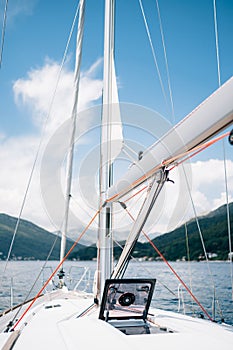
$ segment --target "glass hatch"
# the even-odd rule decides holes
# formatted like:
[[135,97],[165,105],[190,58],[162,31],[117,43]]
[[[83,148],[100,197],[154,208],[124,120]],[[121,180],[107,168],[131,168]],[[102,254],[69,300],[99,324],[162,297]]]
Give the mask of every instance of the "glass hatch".
[[100,312],[99,318],[106,321],[111,320],[120,320],[139,319],[146,320],[148,311],[151,301],[153,293],[156,280],[154,279],[110,279],[105,281],[105,285]]

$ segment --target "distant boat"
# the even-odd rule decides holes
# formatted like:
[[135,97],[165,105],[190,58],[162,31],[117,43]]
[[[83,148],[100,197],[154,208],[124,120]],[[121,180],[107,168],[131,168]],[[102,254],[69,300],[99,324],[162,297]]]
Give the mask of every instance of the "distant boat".
[[[114,0],[105,0],[105,11],[103,101],[102,114],[100,172],[99,208],[75,243],[76,244],[94,220],[99,218],[99,226],[97,269],[92,293],[68,289],[65,283],[66,272],[63,265],[69,253],[66,253],[66,233],[69,214],[70,186],[71,186],[74,136],[74,131],[71,136],[66,193],[65,222],[61,246],[60,262],[48,280],[34,298],[2,314],[0,321],[0,344],[2,349],[34,349],[125,349],[159,348],[164,349],[219,349],[233,344],[233,327],[224,323],[217,324],[176,273],[176,276],[200,308],[205,319],[192,317],[150,307],[151,300],[156,282],[156,278],[124,278],[131,254],[140,234],[163,187],[169,180],[169,169],[190,155],[206,147],[213,142],[213,137],[231,125],[233,121],[233,78],[230,79],[177,125],[166,133],[154,144],[140,155],[137,160],[117,182],[113,183],[113,163],[121,150],[123,143],[123,136],[115,70],[114,53]],[[137,217],[133,224],[124,248],[117,264],[113,266],[112,250],[113,245],[112,230],[113,203],[119,202],[126,211],[125,196],[134,194],[134,190],[146,181],[150,183],[147,194]],[[84,0],[80,0],[79,9],[79,22],[77,40],[77,57],[75,73],[76,93],[72,115],[75,126],[78,96],[84,20]],[[52,292],[43,292],[48,284],[57,273],[60,281]]]

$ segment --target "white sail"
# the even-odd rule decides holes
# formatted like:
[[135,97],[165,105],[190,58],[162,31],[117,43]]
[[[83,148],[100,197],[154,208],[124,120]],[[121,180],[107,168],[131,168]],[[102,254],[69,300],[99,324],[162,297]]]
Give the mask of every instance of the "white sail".
[[113,50],[111,50],[109,60],[106,64],[109,70],[104,74],[109,74],[111,79],[104,79],[103,98],[103,103],[102,126],[102,160],[103,164],[111,164],[121,151],[123,143],[123,138],[121,118],[119,102],[117,82],[115,70],[115,65],[113,53]]
[[184,152],[191,150],[196,146],[206,141],[213,136],[229,126],[233,121],[233,76],[221,87],[195,109],[186,117],[147,150],[144,154],[141,160],[134,164],[122,178],[114,185],[109,189],[107,199],[109,202],[116,201],[131,190],[139,185],[152,176],[157,170],[164,160],[167,160]]
[[[115,0],[107,0],[105,3],[105,23],[104,46],[104,65],[103,88],[103,104],[102,115],[101,134],[100,179],[100,206],[106,201],[106,195],[107,191],[112,184],[112,164],[114,160],[121,151],[123,141],[121,121],[116,78],[114,58],[114,16]],[[104,207],[99,216],[98,249],[98,258],[99,264],[98,269],[98,273],[97,293],[99,298],[101,298],[106,278],[110,278],[112,271],[113,252],[112,243],[112,208],[110,204],[109,208]]]
[[[144,348],[152,349],[156,347],[166,350],[185,350],[188,346],[189,350],[205,349],[218,350],[233,343],[233,327],[225,323],[220,309],[221,324],[201,319],[205,316],[214,321],[172,267],[167,264],[179,280],[178,302],[183,304],[184,314],[160,309],[150,306],[156,280],[147,273],[145,278],[135,278],[135,274],[140,276],[139,265],[134,265],[133,278],[118,279],[124,271],[125,264],[131,252],[131,248],[137,239],[168,175],[168,170],[162,169],[160,178],[156,175],[133,227],[122,255],[114,272],[103,288],[105,278],[109,277],[111,271],[109,261],[111,246],[111,219],[112,203],[106,203],[101,207],[100,226],[100,253],[98,261],[97,287],[98,293],[93,294],[88,292],[91,279],[90,263],[80,274],[81,264],[77,262],[70,266],[67,283],[56,283],[56,275],[63,263],[63,258],[46,281],[33,299],[27,300],[36,290],[43,270],[49,267],[44,263],[31,288],[28,284],[28,279],[36,273],[32,270],[23,283],[23,279],[19,280],[18,287],[22,286],[20,294],[27,296],[24,302],[16,306],[12,303],[12,308],[0,313],[0,349],[29,350],[54,349],[59,350],[80,349],[91,350],[95,347],[104,350],[110,349],[135,350]],[[232,122],[233,106],[231,95],[233,84],[232,80],[227,84],[183,121],[179,124],[146,152],[140,162],[131,168],[129,178],[134,187],[148,177],[152,177],[162,160],[169,158],[202,142]],[[102,136],[105,144],[101,150],[102,160],[100,175],[100,204],[105,203],[108,189],[111,184],[112,164],[122,145],[122,138],[115,69],[113,55],[114,0],[106,0],[105,39],[106,60],[104,71],[104,93],[103,128]],[[199,317],[191,317],[185,314],[186,294],[183,294],[183,287],[187,290],[198,305],[203,313],[198,313]],[[88,224],[78,235],[74,244],[65,257],[66,258],[95,220],[99,210],[91,218]],[[71,135],[69,164],[72,164],[72,151],[74,134]],[[69,206],[70,186],[69,180],[66,192],[67,198],[67,211]],[[78,100],[76,94],[72,116],[75,118]],[[79,69],[77,65],[75,84],[78,91]],[[206,304],[210,305],[211,290],[208,289]],[[173,293],[172,304],[174,304],[174,294],[171,290],[177,286],[173,283],[168,291]],[[120,183],[125,192],[128,191],[128,187]],[[221,288],[228,288],[228,283],[223,283]],[[68,177],[71,178],[72,166],[70,166]],[[48,174],[55,180],[54,171]],[[161,296],[168,303],[166,293]],[[226,310],[229,314],[229,304],[226,303]],[[100,296],[99,285],[104,293]],[[13,277],[10,284],[13,292]],[[201,297],[203,294],[203,289],[199,288]],[[110,191],[118,191],[114,186]],[[215,304],[215,285],[213,305]],[[84,2],[80,1],[80,10]],[[2,281],[7,285],[7,278]],[[82,286],[86,279],[87,286]],[[50,199],[55,203],[56,197]],[[151,274],[154,275],[153,264]],[[201,269],[195,271],[200,274]],[[52,162],[58,160],[51,158]],[[196,313],[193,307],[191,311]],[[165,270],[162,274],[167,275]],[[80,280],[76,281],[77,276]]]

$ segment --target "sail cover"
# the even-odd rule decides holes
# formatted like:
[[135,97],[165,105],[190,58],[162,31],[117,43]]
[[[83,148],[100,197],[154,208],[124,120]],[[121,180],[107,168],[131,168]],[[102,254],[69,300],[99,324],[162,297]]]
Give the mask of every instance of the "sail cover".
[[[112,165],[114,160],[120,152],[122,147],[123,141],[121,120],[116,77],[114,57],[114,22],[115,0],[105,0],[105,22],[104,45],[103,99],[101,131],[101,148],[100,171],[100,204],[104,204],[107,191],[112,184]],[[98,244],[99,248],[99,254],[98,258],[99,264],[99,276],[98,287],[100,296],[102,295],[106,278],[110,277],[112,270],[112,245],[112,207],[111,205],[107,208],[103,208],[99,216]]]
[[[118,93],[117,82],[115,70],[115,66],[113,54],[113,50],[111,53],[109,68],[110,66],[110,76],[111,84],[104,88],[103,101],[102,128],[102,140],[101,144],[102,148],[102,160],[103,164],[107,164],[112,163],[121,151],[123,143],[123,138],[121,118],[119,102]],[[108,84],[104,82],[104,86]]]
[[107,201],[111,202],[119,200],[120,198],[155,174],[163,161],[179,155],[187,151],[191,150],[198,145],[206,141],[233,123],[233,77],[211,95],[178,124],[167,132],[164,136],[150,147],[144,154],[141,160],[135,163],[119,181],[108,190]]
[[116,74],[115,70],[114,51],[114,1],[106,1],[105,6],[105,25],[104,48],[104,67],[103,90],[103,108],[102,115],[101,148],[101,158],[102,166],[109,166],[119,154],[121,150],[123,142],[122,128],[120,111],[118,93]]

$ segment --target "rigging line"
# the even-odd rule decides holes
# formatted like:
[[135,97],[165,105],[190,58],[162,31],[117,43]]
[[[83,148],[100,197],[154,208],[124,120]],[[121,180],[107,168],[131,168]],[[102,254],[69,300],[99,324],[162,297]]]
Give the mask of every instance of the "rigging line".
[[[226,197],[226,204],[227,218],[228,238],[229,242],[230,268],[231,283],[232,295],[232,301],[233,299],[233,276],[232,259],[232,255],[231,234],[231,226],[230,222],[229,203],[228,184],[226,160],[225,141],[224,143],[224,139],[222,143],[223,147],[223,151],[224,169],[225,189]],[[219,88],[221,85],[221,79],[220,62],[219,49],[218,30],[217,13],[216,4],[216,0],[213,0],[214,18],[215,37],[216,55],[217,64],[218,82]]]
[[133,148],[132,148],[128,145],[125,143],[123,143],[122,151],[123,151],[134,164],[135,160],[129,153],[129,152],[126,151],[126,148],[135,155],[136,155],[137,159],[138,157],[138,153],[133,150]]
[[[177,297],[176,293],[175,293],[161,281],[156,277],[156,280],[168,291],[174,296],[177,298]],[[143,264],[142,266],[143,270],[147,272],[149,276],[150,274],[151,276],[151,271],[147,269]],[[118,241],[114,240],[114,244],[115,242],[123,251],[123,247]],[[133,261],[138,262],[138,260],[131,254],[130,253],[130,257]]]
[[84,208],[84,206],[82,206],[81,205],[76,199],[73,195],[70,195],[71,200],[75,203],[78,209],[80,209],[80,206],[81,208],[90,219],[92,216],[87,209]]
[[75,136],[76,125],[77,117],[77,110],[79,93],[80,81],[80,69],[81,63],[82,49],[84,26],[85,2],[84,0],[79,2],[80,7],[79,14],[78,27],[76,41],[76,56],[74,74],[74,89],[73,104],[71,114],[71,124],[70,137],[67,158],[66,188],[65,191],[65,204],[64,209],[65,215],[64,222],[64,226],[62,229],[61,245],[60,254],[60,259],[62,259],[65,253],[66,241],[66,236],[68,228],[69,215],[70,195],[72,184],[72,177],[74,152]]
[[159,4],[158,0],[156,0],[156,4],[157,8],[159,23],[161,36],[162,42],[163,47],[164,55],[166,70],[168,86],[170,99],[171,104],[172,116],[172,120],[174,124],[175,122],[175,114],[174,109],[173,96],[172,92],[170,75],[169,70],[167,55],[164,35],[162,23],[160,12]]
[[217,64],[218,82],[219,88],[221,85],[221,80],[220,65],[219,48],[218,32],[217,17],[216,4],[216,0],[213,0],[214,18],[215,37],[216,54]]
[[12,329],[13,330],[14,330],[25,316],[35,302],[49,283],[60,268],[63,264],[64,262],[70,254],[81,239],[95,220],[96,218],[99,214],[102,208],[101,206],[96,212],[89,222],[88,224],[83,230],[71,247],[64,257],[59,263],[44,285],[43,286],[32,301],[24,312],[17,321]]
[[94,303],[91,305],[85,310],[80,314],[76,317],[79,318],[85,316],[91,312],[94,308],[97,308],[97,304],[95,303]]
[[[164,256],[153,242],[145,232],[144,230],[140,231],[142,232],[148,241],[158,254],[166,264],[176,277],[186,290],[197,304],[209,319],[211,321],[213,321],[212,317],[211,317],[205,309],[192,292],[182,279],[174,269]],[[129,215],[134,222],[135,220],[134,218],[126,208],[126,210]]]
[[137,156],[138,156],[138,153],[136,151],[135,152],[133,148],[128,145],[129,144],[124,143],[123,146],[124,148],[128,148],[129,152],[130,151]]
[[23,304],[22,302],[19,308],[14,316],[12,320],[13,323],[24,305],[29,301],[33,300],[33,298],[29,300],[28,299],[33,289],[40,277],[47,264],[50,257],[54,249],[54,248],[59,236],[59,233],[61,233],[61,228],[63,227],[64,217],[63,215],[62,223],[61,221],[60,227],[52,245],[45,261],[33,284],[30,289],[26,297],[25,298]]
[[[39,279],[42,273],[45,268],[52,253],[59,236],[58,234],[57,234],[51,247],[47,257],[41,268],[39,273],[38,274],[25,298],[23,302],[17,310],[17,311],[12,320],[13,323],[20,312],[22,308],[28,301],[28,299],[31,293]],[[33,300],[33,298],[29,300],[29,301]],[[60,233],[60,230],[59,231]]]
[[195,152],[190,155],[187,157],[186,157],[179,162],[176,163],[173,167],[168,170],[170,171],[174,169],[174,168],[180,165],[186,161],[192,158],[196,155],[203,151],[210,146],[219,140],[219,139],[214,142],[210,144],[206,144]]
[[157,71],[157,72],[159,79],[160,84],[165,101],[168,107],[168,103],[167,99],[163,82],[161,76],[160,70],[158,64],[158,63],[155,52],[152,41],[148,25],[145,15],[144,9],[141,0],[139,0],[139,2],[143,18],[146,30],[150,45],[154,61]]
[[228,187],[226,163],[226,159],[225,146],[223,142],[224,163],[224,168],[225,186],[226,200],[227,218],[228,237],[229,245],[229,255],[230,269],[231,283],[231,287],[232,301],[233,299],[233,274],[232,257],[232,253],[231,234],[231,230],[230,217],[229,202]]
[[31,183],[35,168],[39,156],[40,148],[41,150],[43,140],[44,140],[46,128],[50,117],[52,108],[57,90],[61,75],[62,70],[65,62],[69,46],[73,32],[79,9],[79,4],[78,4],[69,35],[61,64],[54,90],[45,121],[42,130],[41,137],[32,167],[27,184],[26,190],[25,193],[17,220],[10,246],[4,268],[3,275],[5,275],[8,263],[12,250],[14,242],[18,229],[22,214],[26,201],[29,189]]
[[144,191],[144,190],[148,188],[149,185],[147,185],[145,186],[138,191],[134,194],[125,200],[124,199],[124,203],[130,200],[136,196],[140,193]]
[[[186,246],[188,261],[189,272],[190,284],[190,288],[192,292],[192,273],[191,266],[190,251],[189,246],[188,229],[186,221],[185,224],[185,232]],[[192,301],[192,310],[193,308],[193,299]]]
[[[137,195],[141,193],[141,194],[137,199],[137,200],[133,202],[133,205],[131,205],[130,210],[133,210],[133,207],[134,209],[142,198],[144,194],[143,191],[147,188],[148,188],[149,185],[146,186],[130,197],[123,202],[124,204],[128,201],[133,198]],[[122,205],[122,202],[119,203]],[[127,214],[128,213],[124,214],[127,215]]]
[[185,229],[185,233],[186,247],[187,254],[189,266],[189,270],[190,282],[190,288],[192,291],[192,277],[191,268],[190,261],[191,263],[190,254],[189,243],[188,234],[188,230],[186,221],[184,225]]
[[[181,153],[176,156],[163,161],[161,164],[157,165],[132,183],[128,189],[128,191],[134,187],[135,187],[146,180],[154,174],[160,169],[165,166],[166,167],[167,167],[172,163],[174,163],[176,159],[177,160],[184,157],[186,155],[190,154],[195,151],[200,149],[202,150],[215,143],[223,138],[227,136],[229,136],[230,132],[228,132],[218,137],[203,144],[197,146],[193,148],[186,152]],[[123,196],[123,192],[121,191],[106,199],[106,203],[111,202],[115,199],[120,196]],[[174,169],[174,167],[178,165],[176,163],[169,171]],[[193,156],[191,155],[190,159]]]
[[[202,246],[207,264],[208,269],[212,284],[213,290],[213,319],[215,319],[215,315],[214,312],[215,308],[214,307],[216,298],[216,288],[214,280],[212,271],[211,270],[207,253],[203,237],[202,232],[196,210],[191,192],[191,190],[188,181],[185,169],[184,168],[182,164],[182,166],[183,172],[185,176],[185,180],[189,194],[196,222]],[[220,308],[220,313],[222,313],[221,310]]]
[[[228,132],[224,134],[217,137],[216,138],[199,145],[193,148],[188,151],[177,155],[172,158],[163,161],[163,165],[168,166],[170,162],[171,163],[178,159],[182,158],[186,155],[192,154],[188,157],[179,163],[178,163],[169,170],[171,170],[176,166],[180,164],[185,160],[187,160],[194,156],[205,149],[214,144],[218,141],[228,136],[229,136],[230,132]],[[195,152],[199,150],[201,151],[197,152]]]
[[8,0],[6,0],[5,5],[3,21],[2,32],[1,43],[0,60],[0,70],[2,66],[3,52],[5,38],[6,26],[7,16]]

